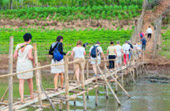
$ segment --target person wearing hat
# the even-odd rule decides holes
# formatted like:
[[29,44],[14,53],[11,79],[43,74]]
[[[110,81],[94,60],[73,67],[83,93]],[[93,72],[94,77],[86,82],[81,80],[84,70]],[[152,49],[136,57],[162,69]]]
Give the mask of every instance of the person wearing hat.
[[[16,48],[14,55],[14,58],[18,59],[17,60],[16,72],[19,73],[17,72],[22,72],[27,70],[31,70],[33,67],[34,62],[34,58],[32,52],[33,48],[31,44],[30,46],[30,43],[32,39],[32,35],[29,33],[27,33],[23,36],[24,42],[17,45]],[[28,82],[30,93],[30,98],[33,99],[33,79],[32,81],[33,75],[33,71],[32,71],[25,73],[17,74],[17,78],[19,79],[19,91],[21,99],[21,103],[25,102],[24,101],[24,83],[26,79]]]
[[100,47],[100,42],[96,42],[96,43],[93,47],[92,45],[89,51],[90,59],[91,59],[91,63],[93,67],[93,70],[96,77],[97,75],[97,71],[96,64],[99,64],[97,65],[101,64],[101,55],[104,59],[105,61],[105,56],[103,52],[101,45]]

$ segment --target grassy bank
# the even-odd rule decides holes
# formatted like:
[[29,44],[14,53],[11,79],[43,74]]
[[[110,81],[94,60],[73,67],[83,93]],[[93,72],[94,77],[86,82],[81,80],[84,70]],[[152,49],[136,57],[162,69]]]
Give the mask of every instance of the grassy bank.
[[164,56],[168,58],[170,58],[170,46],[169,48],[170,40],[170,30],[166,31],[166,32],[162,34],[162,41],[161,48],[160,55]]

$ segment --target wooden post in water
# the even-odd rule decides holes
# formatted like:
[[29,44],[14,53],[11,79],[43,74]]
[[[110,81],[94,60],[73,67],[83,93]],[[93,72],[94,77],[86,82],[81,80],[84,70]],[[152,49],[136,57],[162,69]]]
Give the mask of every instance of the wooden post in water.
[[[86,69],[87,73],[86,71],[87,75],[86,73],[86,79],[90,78],[89,77],[89,61],[85,61],[87,62],[86,67]],[[87,92],[87,99],[89,99],[88,90]]]
[[108,87],[106,83],[105,85],[106,95],[106,99],[108,99]]
[[[40,70],[36,70],[35,73],[36,78],[36,82],[38,97],[38,102],[41,108],[42,104],[42,100],[41,93],[40,78]],[[33,44],[34,50],[34,54],[35,64],[36,66],[34,67],[38,68],[39,66],[38,60],[37,47],[36,43]]]
[[[98,87],[96,87],[96,93],[95,106],[98,106]],[[98,56],[97,58],[98,53],[96,49],[96,63],[95,68],[96,66],[96,71],[98,72],[97,69],[98,71],[97,67],[98,61]],[[96,84],[97,86],[98,84],[98,77],[97,79],[98,74],[96,76],[96,82],[95,80]]]
[[[65,94],[68,99],[69,93],[69,82],[68,69],[68,63],[69,61],[67,56],[65,56],[64,60],[65,58]],[[66,101],[66,111],[70,111],[69,101]]]
[[[9,76],[8,85],[9,90],[8,101],[8,109],[9,111],[13,111],[13,76]],[[13,72],[13,53],[14,39],[13,37],[10,37],[9,55],[8,68],[9,73],[12,74]]]
[[[80,60],[82,72],[81,73],[82,87],[84,91],[85,89],[85,83],[84,70],[85,66],[84,68],[85,64],[85,60],[82,60],[81,62]],[[86,95],[87,94],[83,93],[83,101],[84,111],[88,110],[87,109],[86,102]]]

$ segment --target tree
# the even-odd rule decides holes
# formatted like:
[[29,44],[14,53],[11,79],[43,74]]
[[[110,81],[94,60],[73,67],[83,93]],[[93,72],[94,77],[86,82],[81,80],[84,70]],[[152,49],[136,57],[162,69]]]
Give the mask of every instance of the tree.
[[13,9],[13,0],[10,0],[10,9]]

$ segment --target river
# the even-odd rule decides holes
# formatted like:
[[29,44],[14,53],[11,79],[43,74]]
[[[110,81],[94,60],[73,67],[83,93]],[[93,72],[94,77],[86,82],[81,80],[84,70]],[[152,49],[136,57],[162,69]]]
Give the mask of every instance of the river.
[[[95,107],[95,96],[90,96],[88,102],[87,100],[87,105],[88,111],[170,111],[170,84],[166,83],[153,83],[146,80],[138,80],[135,84],[131,82],[127,85],[125,87],[131,96],[130,100],[122,91],[117,92],[122,105],[119,108],[113,96],[109,92],[109,98],[110,99],[106,100],[105,95],[105,91],[103,90],[100,91],[99,97],[98,99],[99,103],[97,107]],[[83,96],[79,97],[77,103],[76,101],[76,106],[73,105],[73,102],[70,102],[72,111],[81,111],[83,110],[83,106],[82,97]]]

